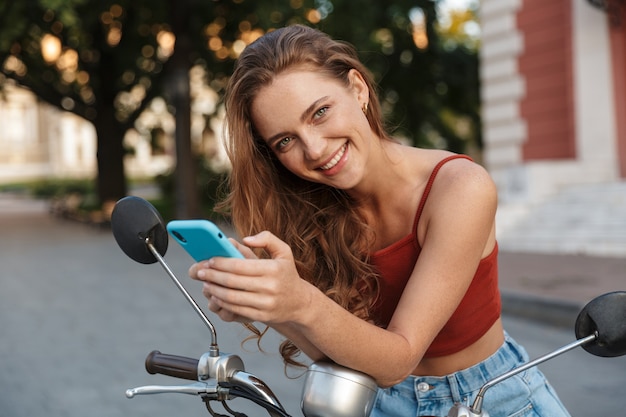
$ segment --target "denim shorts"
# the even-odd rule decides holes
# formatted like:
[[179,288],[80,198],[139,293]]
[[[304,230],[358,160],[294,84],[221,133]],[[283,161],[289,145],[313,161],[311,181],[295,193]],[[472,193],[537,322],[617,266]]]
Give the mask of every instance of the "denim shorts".
[[[523,363],[528,362],[528,356],[524,348],[517,344],[509,335],[505,333],[505,341],[498,351],[482,362],[469,368],[447,376],[435,377],[410,376],[402,382],[389,388],[378,390],[375,405],[370,417],[410,417],[425,416],[446,417],[456,401],[470,406],[481,387],[488,381],[507,372]],[[537,368],[533,367],[489,388],[484,395],[482,410],[488,412],[491,417],[569,417],[569,414],[544,376]]]

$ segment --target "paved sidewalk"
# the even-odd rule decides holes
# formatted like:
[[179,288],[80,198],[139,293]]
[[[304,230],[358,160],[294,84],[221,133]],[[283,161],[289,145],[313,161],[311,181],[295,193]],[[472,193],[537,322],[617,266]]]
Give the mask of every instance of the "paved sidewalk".
[[499,259],[500,281],[504,312],[510,314],[538,320],[561,326],[572,327],[581,308],[595,297],[608,292],[626,290],[626,258],[606,257],[597,257],[582,255],[557,255],[501,251]]

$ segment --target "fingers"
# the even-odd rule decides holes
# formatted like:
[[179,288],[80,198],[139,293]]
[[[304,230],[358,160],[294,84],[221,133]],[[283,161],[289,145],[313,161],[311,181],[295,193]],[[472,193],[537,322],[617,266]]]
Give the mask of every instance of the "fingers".
[[292,252],[290,248],[287,244],[271,233],[267,231],[264,231],[256,235],[243,238],[243,242],[248,246],[252,248],[261,248],[265,249],[272,259],[292,258]]
[[[239,299],[234,290],[229,290],[225,293],[222,293],[219,288],[210,284],[205,284],[203,291],[204,295],[209,301],[208,306],[210,311],[219,316],[223,321],[230,322],[234,321],[243,323],[255,321],[261,321],[264,316],[260,314],[260,310],[245,301],[245,295],[250,294],[245,292],[236,292],[240,295],[244,295],[244,299]],[[220,298],[221,294],[225,294],[225,299]],[[252,299],[252,301],[258,301],[258,297],[256,300]]]
[[193,279],[201,281],[208,281],[213,279],[218,272],[226,273],[236,275],[250,275],[255,269],[254,267],[245,265],[249,262],[253,262],[253,260],[244,260],[233,258],[228,258],[216,257],[208,260],[196,263],[191,265],[188,272],[189,276]]
[[203,283],[203,295],[209,300],[211,310],[222,317],[226,317],[224,310],[234,315],[225,319],[241,321],[241,316],[248,321],[266,321],[277,311],[277,307],[280,303],[277,288],[277,281],[271,278],[247,277],[236,276],[219,271],[211,270],[205,270],[206,276]]
[[254,292],[262,290],[264,286],[272,288],[272,284],[265,283],[260,277],[267,276],[271,277],[279,275],[278,267],[270,262],[259,260],[247,260],[223,258],[215,258],[208,261],[204,261],[197,264],[192,265],[189,272],[191,277],[196,280],[217,285],[224,288]]
[[206,281],[203,286],[203,290],[205,297],[212,297],[220,308],[226,308],[230,310],[236,306],[247,306],[256,309],[266,309],[271,307],[273,296],[272,292],[263,292],[259,286],[257,290],[248,288],[244,285],[239,286],[239,289],[236,285],[224,286],[212,281]]
[[272,284],[269,284],[260,278],[274,277],[274,278],[283,276],[284,261],[278,261],[262,259],[241,259],[216,257],[209,260],[194,264],[190,267],[189,272],[190,277],[196,280],[207,282],[211,282],[225,287],[242,290],[255,291],[262,289],[262,287],[272,288]]
[[253,251],[248,247],[235,240],[236,239],[229,238],[230,241],[239,251],[246,259],[257,259],[257,257]]
[[[301,280],[296,269],[291,250],[288,245],[269,232],[264,232],[244,238],[242,243],[231,241],[246,259],[217,257],[194,264],[189,269],[190,278],[203,282],[203,294],[209,301],[209,309],[225,321],[252,321],[269,322],[283,320],[293,312],[293,308],[284,308],[285,300],[289,300],[297,290]],[[254,249],[263,249],[272,259],[258,259],[254,253]]]
[[203,287],[203,293],[208,300],[208,309],[215,314],[221,319],[226,322],[250,322],[251,320],[245,317],[239,315],[221,306],[225,303],[223,303],[217,298],[211,295],[209,290],[208,290]]
[[[248,247],[229,237],[229,240],[243,256],[247,259],[258,259],[254,252]],[[189,276],[194,279],[199,280],[198,271],[210,268],[211,264],[207,261],[199,262],[191,265],[188,272]]]
[[245,237],[244,240],[245,245],[240,243],[233,239],[231,241],[247,260],[243,261],[235,258],[230,258],[216,257],[209,260],[194,264],[189,268],[189,275],[194,279],[203,280],[202,274],[198,275],[202,270],[213,269],[229,272],[235,274],[253,276],[259,276],[267,273],[274,274],[279,271],[267,270],[272,268],[271,264],[258,259],[251,248],[260,248],[265,249],[272,259],[286,259],[292,262],[293,258],[292,251],[288,245],[270,232],[265,231],[253,236]]

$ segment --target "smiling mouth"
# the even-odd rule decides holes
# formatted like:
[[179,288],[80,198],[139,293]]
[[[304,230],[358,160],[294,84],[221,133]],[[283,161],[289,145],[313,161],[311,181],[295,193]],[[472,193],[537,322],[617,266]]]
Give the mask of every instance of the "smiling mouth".
[[347,143],[340,148],[340,149],[336,155],[326,164],[320,167],[321,170],[328,170],[332,168],[340,161],[344,154],[347,148]]

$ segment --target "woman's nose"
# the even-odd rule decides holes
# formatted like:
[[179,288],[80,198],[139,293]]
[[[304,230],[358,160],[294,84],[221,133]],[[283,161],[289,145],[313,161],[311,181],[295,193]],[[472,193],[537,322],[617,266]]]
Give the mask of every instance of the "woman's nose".
[[312,136],[308,136],[302,140],[303,144],[303,149],[305,158],[309,160],[317,160],[323,156],[325,147],[325,141],[318,137]]

